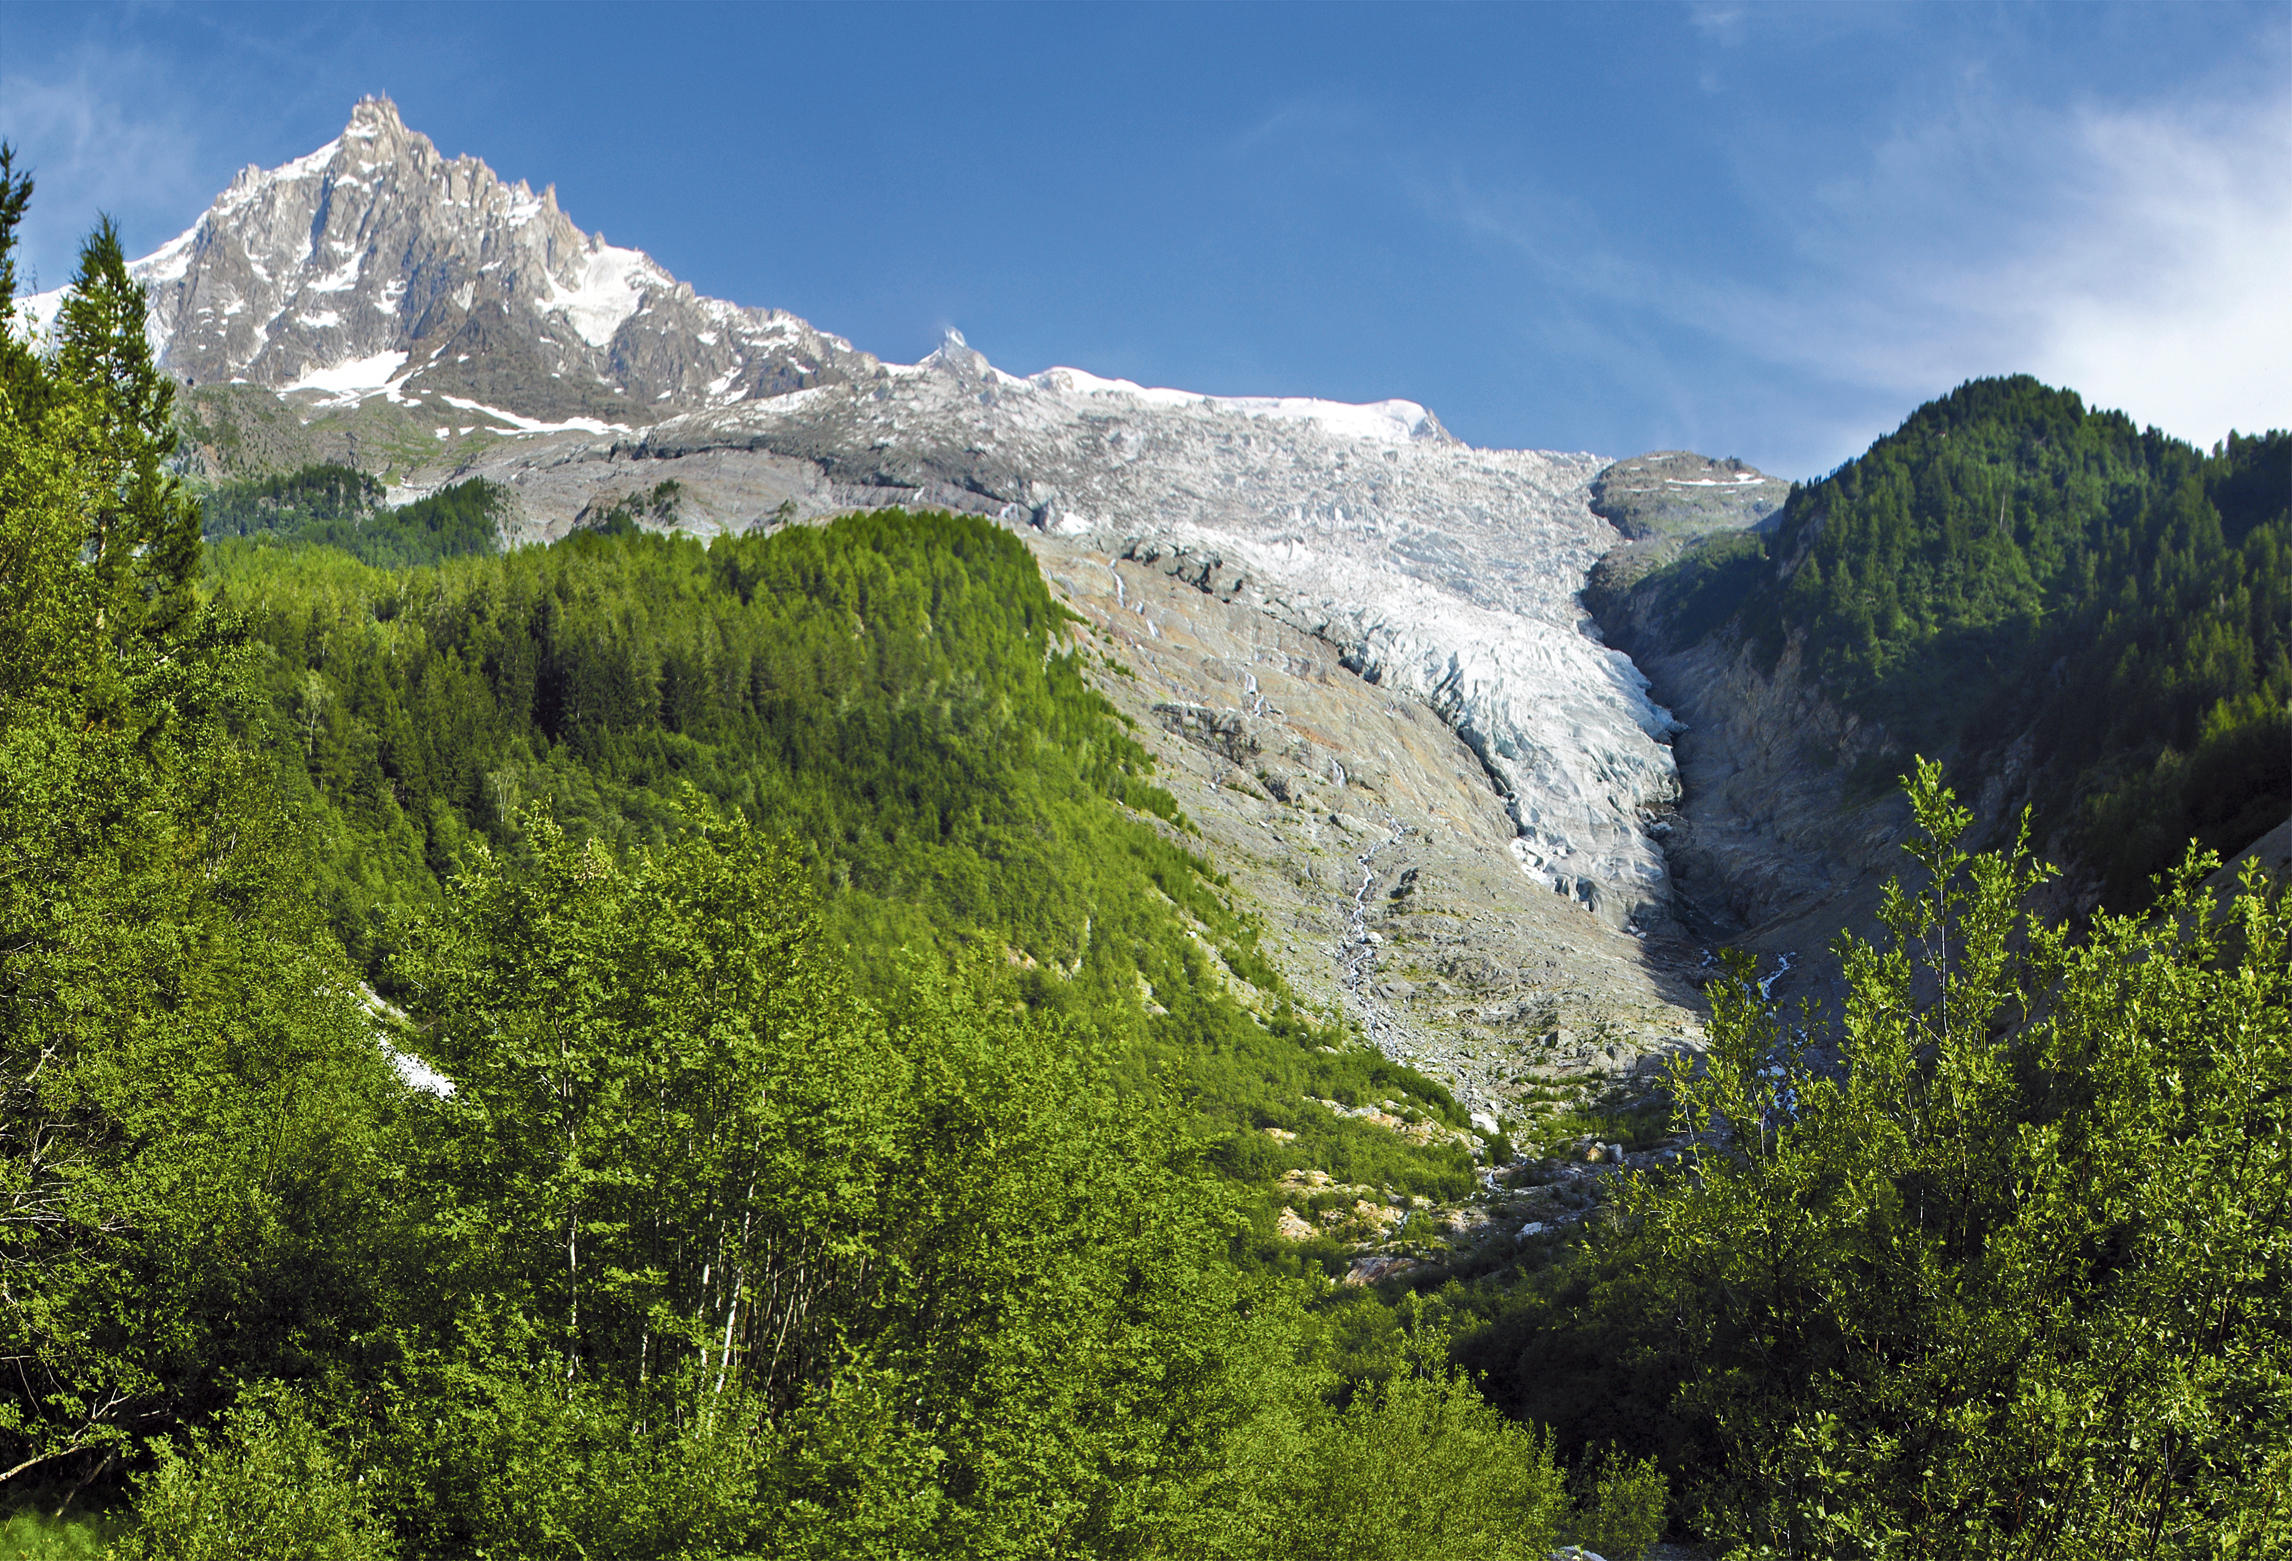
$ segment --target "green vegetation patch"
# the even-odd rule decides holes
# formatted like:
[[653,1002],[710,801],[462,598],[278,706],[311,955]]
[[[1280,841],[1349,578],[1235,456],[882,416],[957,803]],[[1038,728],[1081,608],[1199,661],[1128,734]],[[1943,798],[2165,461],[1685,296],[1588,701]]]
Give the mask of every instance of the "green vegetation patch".
[[227,482],[206,491],[199,500],[202,535],[210,542],[241,540],[258,547],[331,547],[378,568],[430,566],[452,557],[498,552],[498,526],[507,491],[483,479],[472,479],[403,506],[385,506],[382,485],[369,474],[339,464],[317,464],[286,475]]
[[[1021,543],[988,522],[948,515],[881,512],[764,537],[691,539],[584,531],[555,546],[409,572],[368,568],[327,547],[217,546],[209,563],[214,599],[268,648],[273,742],[299,759],[286,776],[298,814],[312,819],[321,864],[312,890],[345,942],[387,986],[387,953],[473,849],[521,850],[523,810],[538,806],[576,835],[624,850],[664,844],[691,826],[693,796],[792,839],[856,968],[885,982],[900,948],[986,949],[1003,958],[1015,999],[1125,1038],[1133,1082],[1174,1070],[1230,1173],[1260,1183],[1303,1165],[1395,1191],[1456,1198],[1473,1185],[1463,1150],[1420,1146],[1305,1103],[1315,1095],[1349,1104],[1396,1095],[1451,1126],[1466,1124],[1446,1090],[1297,1009],[1226,888],[1181,843],[1175,802],[1151,782],[1148,757],[1086,681],[1059,609]],[[1263,1127],[1297,1134],[1278,1146]]]

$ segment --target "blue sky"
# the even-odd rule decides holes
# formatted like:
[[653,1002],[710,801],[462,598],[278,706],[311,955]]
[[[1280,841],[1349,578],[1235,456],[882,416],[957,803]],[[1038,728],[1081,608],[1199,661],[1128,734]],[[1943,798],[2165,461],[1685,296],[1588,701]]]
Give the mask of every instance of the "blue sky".
[[1680,445],[1805,477],[1843,461],[1925,399],[1973,375],[2026,369],[2193,440],[2292,420],[2292,5],[1947,5],[1085,6],[42,6],[13,0],[0,13],[0,126],[40,181],[23,254],[45,286],[61,282],[96,211],[110,211],[139,255],[191,224],[240,165],[281,163],[333,137],[361,93],[387,92],[415,130],[558,195],[578,224],[644,250],[707,294],[790,309],[886,358],[912,362],[954,324],[1002,368],[1024,374],[1055,364],[1215,393],[1418,399],[1474,444],[1627,452]]

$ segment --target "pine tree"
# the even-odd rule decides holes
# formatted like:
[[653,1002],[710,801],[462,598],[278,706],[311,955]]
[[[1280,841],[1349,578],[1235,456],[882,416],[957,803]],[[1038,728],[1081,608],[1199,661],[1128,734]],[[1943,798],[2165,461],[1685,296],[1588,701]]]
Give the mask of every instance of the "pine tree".
[[152,358],[144,287],[129,276],[117,230],[106,216],[83,245],[79,268],[60,314],[56,372],[79,391],[91,415],[87,434],[108,491],[93,516],[88,545],[104,603],[101,620],[118,636],[135,632],[163,636],[181,630],[192,607],[191,584],[200,564],[199,512],[162,464],[175,452],[174,387]]
[[14,258],[17,231],[35,186],[31,176],[15,172],[16,152],[11,145],[0,141],[0,394],[4,394],[20,419],[35,425],[46,400],[46,374],[38,356],[14,328],[16,273]]

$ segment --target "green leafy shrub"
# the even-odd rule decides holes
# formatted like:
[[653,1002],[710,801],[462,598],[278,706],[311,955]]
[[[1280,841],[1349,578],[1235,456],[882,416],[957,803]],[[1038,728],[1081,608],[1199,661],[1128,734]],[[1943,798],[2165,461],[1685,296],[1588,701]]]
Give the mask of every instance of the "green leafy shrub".
[[191,1432],[183,1449],[159,1443],[156,1463],[135,1484],[136,1525],[114,1550],[120,1561],[390,1561],[397,1551],[354,1476],[301,1402],[284,1389],[258,1388],[244,1394],[216,1432]]
[[1590,1472],[1582,1498],[1569,1526],[1576,1543],[1599,1554],[1606,1561],[1641,1561],[1664,1532],[1669,1483],[1652,1458],[1632,1458],[1611,1448]]
[[1257,1527],[1235,1553],[1298,1561],[1340,1556],[1365,1561],[1545,1561],[1567,1509],[1563,1481],[1542,1435],[1493,1411],[1460,1374],[1407,1365],[1381,1383],[1363,1384],[1344,1409],[1294,1430],[1249,1512]]
[[2019,851],[1969,855],[1960,846],[1970,818],[1923,763],[1910,781],[1913,812],[1925,831],[1915,876],[1887,896],[1883,944],[1844,939],[1844,1013],[1780,1013],[1759,997],[1755,967],[1739,958],[1711,988],[1713,1041],[1702,1070],[1670,1078],[1686,1161],[1622,1181],[1619,1214],[1549,1266],[1453,1298],[1479,1324],[1460,1334],[1456,1354],[1508,1412],[1549,1425],[1575,1456],[1610,1443],[1659,1462],[1683,1511],[1734,1556],[2263,1556],[2292,1539],[2292,1204],[2292,897],[2250,878],[2228,908],[2200,885],[2209,860],[2194,852],[2151,913],[2052,925],[2026,908],[2048,871]]
[[2250,884],[2225,918],[2199,882],[2206,860],[2191,860],[2152,916],[2097,918],[2081,937],[2028,916],[2022,902],[2049,871],[2018,852],[1968,856],[1956,846],[1971,818],[1923,764],[1910,783],[1922,873],[1886,898],[1887,947],[1842,940],[1849,995],[1835,1072],[1810,1049],[1811,1013],[1785,1019],[1761,1000],[1746,964],[1713,987],[1713,1042],[1704,1074],[1673,1070],[1680,1128],[1696,1136],[1692,1176],[1630,1183],[1634,1252],[1685,1372],[1678,1399],[1707,1421],[1719,1453],[1703,1487],[1718,1530],[1752,1555],[2001,1554],[2216,1556],[2219,1534],[2284,1532],[2280,1476],[2292,1435],[2292,1222],[2282,1190],[2292,1172],[2292,900]]

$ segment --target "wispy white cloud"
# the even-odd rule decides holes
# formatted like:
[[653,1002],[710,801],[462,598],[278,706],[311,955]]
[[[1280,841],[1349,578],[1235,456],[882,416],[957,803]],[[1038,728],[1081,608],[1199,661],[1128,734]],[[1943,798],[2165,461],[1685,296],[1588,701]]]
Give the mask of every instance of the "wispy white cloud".
[[2091,191],[2053,242],[2025,259],[1999,290],[2001,303],[2025,309],[2034,322],[2030,352],[2035,370],[2169,431],[2209,443],[2233,428],[2292,427],[2292,93],[2236,117],[2082,113],[2067,126],[2062,140],[2086,165]]
[[0,103],[7,105],[3,132],[17,150],[19,170],[29,167],[35,181],[34,198],[22,224],[20,286],[35,274],[41,288],[68,282],[82,240],[100,212],[119,221],[132,254],[154,246],[178,230],[158,228],[178,216],[199,184],[195,128],[169,109],[173,93],[141,91],[160,73],[133,51],[107,52],[100,61],[83,55],[70,69],[35,74],[0,68]]
[[1745,202],[1772,235],[1757,268],[1654,253],[1604,232],[1593,214],[1552,203],[1545,192],[1479,189],[1460,177],[1415,185],[1420,202],[1452,225],[1509,247],[1545,285],[1536,307],[1611,338],[1618,360],[1661,374],[1646,338],[1667,329],[1678,343],[1674,373],[1705,354],[1687,342],[1710,342],[1804,389],[1798,427],[1768,440],[1808,471],[1843,460],[1886,425],[1869,411],[1820,408],[1822,386],[1840,387],[1865,406],[1908,408],[1972,376],[2025,371],[2207,445],[2230,430],[2292,425],[2292,90],[2189,107],[2047,106],[2017,101],[1974,68],[1951,99],[1817,177],[1802,166],[1742,159],[1729,198]]
[[2230,428],[2292,423],[2292,287],[2292,94],[2191,112],[2083,106],[2051,111],[1984,100],[1878,146],[1858,179],[1826,191],[1797,238],[1800,265],[1780,279],[1728,286],[1726,316],[1746,323],[1745,345],[1799,370],[1822,369],[1879,388],[1922,397],[1972,375],[2024,369],[2182,436],[2208,443]]

